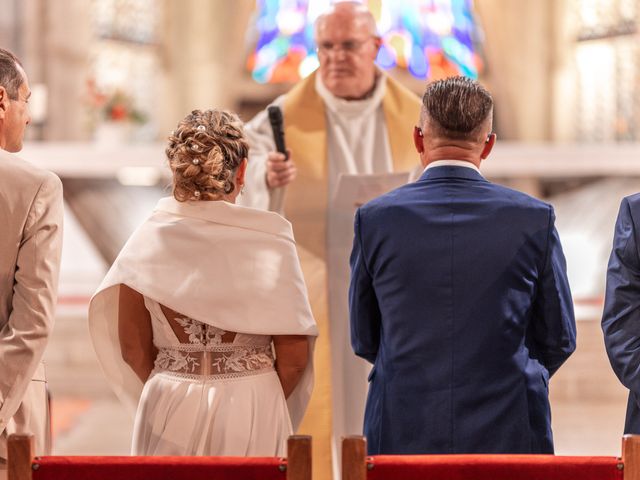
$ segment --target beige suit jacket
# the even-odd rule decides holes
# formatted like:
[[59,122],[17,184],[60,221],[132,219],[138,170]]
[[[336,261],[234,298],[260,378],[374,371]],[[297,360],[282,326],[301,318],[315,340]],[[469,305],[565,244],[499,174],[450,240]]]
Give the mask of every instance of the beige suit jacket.
[[36,437],[36,455],[49,454],[48,419],[44,371],[41,361],[54,319],[62,240],[63,204],[61,181],[54,174],[36,167],[0,149],[0,458],[6,458],[6,438],[11,433],[32,432]]

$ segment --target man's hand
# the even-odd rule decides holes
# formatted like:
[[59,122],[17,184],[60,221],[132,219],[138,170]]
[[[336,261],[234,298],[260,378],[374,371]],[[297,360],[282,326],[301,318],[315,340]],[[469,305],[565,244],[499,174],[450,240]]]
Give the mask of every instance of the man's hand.
[[268,153],[266,163],[266,182],[269,189],[271,189],[285,186],[291,182],[296,178],[297,172],[296,166],[291,157],[291,152],[289,150],[289,158],[287,161],[284,154],[277,152],[272,152]]

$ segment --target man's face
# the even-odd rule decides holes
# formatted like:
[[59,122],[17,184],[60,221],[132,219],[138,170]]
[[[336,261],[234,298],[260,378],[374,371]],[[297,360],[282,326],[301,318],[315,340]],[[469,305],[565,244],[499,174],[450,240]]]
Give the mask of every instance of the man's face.
[[7,96],[6,90],[3,91],[2,106],[0,110],[0,148],[9,152],[19,152],[22,148],[25,129],[31,120],[28,107],[28,101],[31,93],[26,75],[22,69],[20,69],[23,76],[23,82],[19,88],[17,98],[12,99]]
[[321,20],[317,26],[316,37],[316,43],[318,48],[319,72],[324,86],[335,96],[346,99],[356,99],[363,98],[374,86],[376,71],[374,63],[379,47],[379,39],[373,36],[366,21],[354,14],[341,12],[331,14]]

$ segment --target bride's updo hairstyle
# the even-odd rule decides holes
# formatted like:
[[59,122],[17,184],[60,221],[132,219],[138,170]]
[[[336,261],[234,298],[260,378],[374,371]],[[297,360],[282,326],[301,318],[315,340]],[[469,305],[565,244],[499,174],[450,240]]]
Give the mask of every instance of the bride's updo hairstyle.
[[236,169],[248,155],[249,146],[243,131],[243,124],[237,115],[227,111],[214,109],[204,111],[194,110],[182,120],[170,135],[166,152],[173,175],[173,195],[178,201],[197,200],[217,200],[234,191],[237,187],[233,182]]

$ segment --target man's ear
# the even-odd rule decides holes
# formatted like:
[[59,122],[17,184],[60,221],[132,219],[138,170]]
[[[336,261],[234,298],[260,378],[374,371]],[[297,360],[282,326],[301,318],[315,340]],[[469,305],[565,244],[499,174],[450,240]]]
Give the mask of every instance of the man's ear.
[[0,119],[4,118],[9,107],[9,97],[5,87],[1,86],[0,87]]
[[490,133],[486,140],[480,157],[482,160],[486,159],[489,155],[497,139],[497,135],[494,133]]
[[374,41],[376,56],[382,45],[382,38],[378,36],[376,36],[374,37]]
[[413,135],[414,146],[415,146],[417,152],[420,154],[424,153],[424,136],[423,132],[419,127],[415,126],[414,128]]

